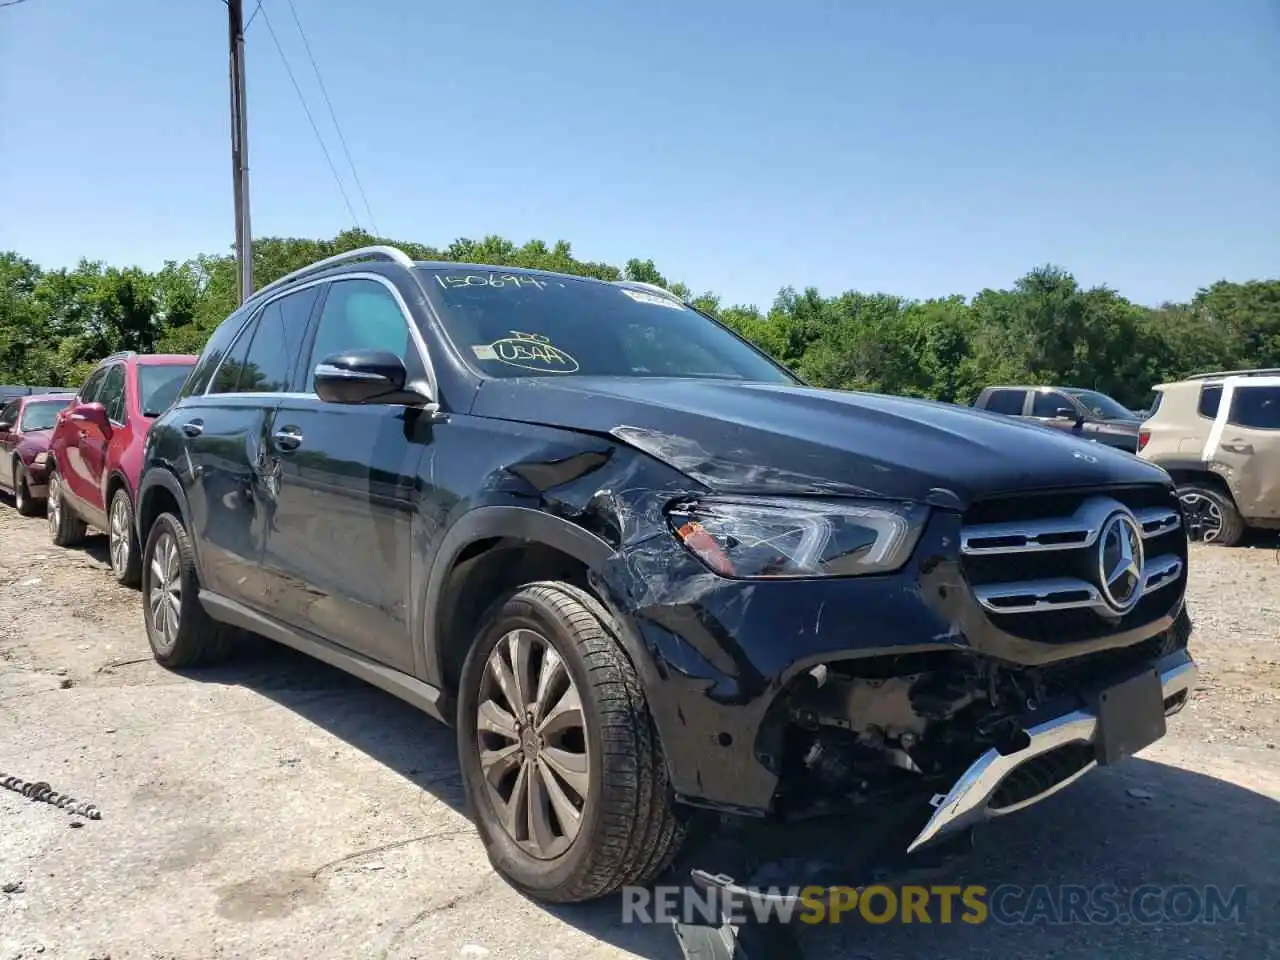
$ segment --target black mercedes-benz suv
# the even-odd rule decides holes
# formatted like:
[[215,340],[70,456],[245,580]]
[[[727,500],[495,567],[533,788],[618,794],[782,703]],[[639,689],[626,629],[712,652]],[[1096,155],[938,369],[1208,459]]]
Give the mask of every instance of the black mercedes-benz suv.
[[1155,741],[1188,698],[1196,668],[1188,653],[1187,539],[1167,474],[1129,455],[985,412],[918,400],[811,388],[723,326],[660,288],[505,267],[415,262],[394,248],[373,247],[327,259],[264,287],[216,329],[176,403],[151,427],[137,507],[146,631],[159,662],[179,669],[220,657],[244,629],[306,652],[402,697],[457,729],[462,775],[478,828],[496,869],[544,901],[586,900],[657,876],[690,833],[689,822],[795,824],[823,815],[827,835],[874,832],[891,818],[909,817],[903,848],[924,851],[988,818],[1023,808]]

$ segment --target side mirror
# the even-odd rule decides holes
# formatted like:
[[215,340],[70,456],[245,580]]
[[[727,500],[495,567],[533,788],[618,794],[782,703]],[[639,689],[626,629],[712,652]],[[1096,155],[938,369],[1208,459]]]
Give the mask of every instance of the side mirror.
[[13,428],[13,424],[8,421],[0,421],[0,433],[6,433],[10,432]]
[[367,350],[355,350],[328,356],[315,366],[315,390],[321,400],[334,403],[355,404],[404,402],[403,396],[406,389],[407,372],[403,361],[396,355],[385,351]]
[[1058,419],[1077,420],[1078,418],[1076,411],[1071,408],[1064,407],[1062,408],[1058,408],[1055,412],[1055,418]]
[[105,433],[110,431],[110,426],[104,405],[100,403],[95,402],[75,405],[69,417],[73,421],[95,425]]

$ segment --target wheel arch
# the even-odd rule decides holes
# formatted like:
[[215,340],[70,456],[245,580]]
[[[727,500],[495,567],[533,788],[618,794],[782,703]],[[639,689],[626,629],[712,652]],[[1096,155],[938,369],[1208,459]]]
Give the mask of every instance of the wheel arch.
[[[586,591],[603,603],[595,576],[617,553],[607,541],[567,520],[525,507],[489,506],[472,509],[453,524],[443,538],[427,578],[423,616],[424,666],[427,680],[453,698],[457,691],[458,677],[480,618],[499,594],[531,580],[562,579]],[[619,641],[639,672],[646,673],[647,657],[639,644],[626,630],[619,630]]]
[[1229,499],[1233,506],[1237,506],[1234,494],[1226,480],[1206,467],[1202,462],[1191,464],[1171,464],[1164,467],[1177,486],[1196,484],[1208,487],[1224,495]]
[[190,510],[188,498],[178,478],[166,469],[158,468],[150,471],[143,476],[136,495],[133,499],[135,532],[140,550],[144,548],[149,531],[158,516],[165,512],[176,510],[188,534],[198,575],[203,579],[200,561],[200,550],[190,520]]
[[132,487],[124,473],[116,467],[109,474],[105,491],[104,505],[109,514],[112,501],[117,490],[123,488],[129,498],[131,506],[136,509],[137,501]]

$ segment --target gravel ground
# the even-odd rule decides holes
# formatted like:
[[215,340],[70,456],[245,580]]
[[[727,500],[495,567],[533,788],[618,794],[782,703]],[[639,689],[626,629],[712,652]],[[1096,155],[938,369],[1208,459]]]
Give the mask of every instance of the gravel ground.
[[[181,677],[152,663],[142,628],[139,596],[110,579],[101,537],[74,551],[50,546],[44,521],[24,519],[0,503],[0,770],[94,802],[104,815],[73,830],[77,818],[0,789],[0,958],[203,960],[207,958],[637,958],[675,960],[680,954],[668,929],[621,924],[618,901],[552,910],[530,903],[495,876],[464,813],[451,733],[392,698],[294,653],[265,643],[228,666]],[[1201,686],[1166,738],[1123,766],[1098,772],[1034,809],[993,824],[959,881],[986,884],[1243,885],[1249,891],[1242,921],[1210,924],[844,925],[801,929],[805,957],[835,960],[1045,957],[1280,958],[1280,553],[1274,540],[1238,550],[1195,549],[1192,568],[1193,649],[1203,668]]]

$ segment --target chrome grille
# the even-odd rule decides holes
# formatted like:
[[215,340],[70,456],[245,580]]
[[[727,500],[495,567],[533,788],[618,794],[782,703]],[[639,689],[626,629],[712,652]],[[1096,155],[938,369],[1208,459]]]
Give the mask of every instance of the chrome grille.
[[[976,600],[999,627],[1018,635],[1068,641],[1138,626],[1167,613],[1181,598],[1181,589],[1166,589],[1185,583],[1186,541],[1181,513],[1171,493],[1163,488],[1124,488],[1116,490],[1088,491],[1073,495],[1056,493],[1040,501],[1041,513],[1035,513],[1037,498],[1030,496],[976,505],[971,515],[985,522],[967,522],[961,533],[961,558]],[[1129,536],[1136,542],[1140,534],[1143,559],[1140,577],[1135,572],[1131,602],[1119,607],[1108,599],[1102,576],[1104,529],[1119,515],[1135,525]]]

